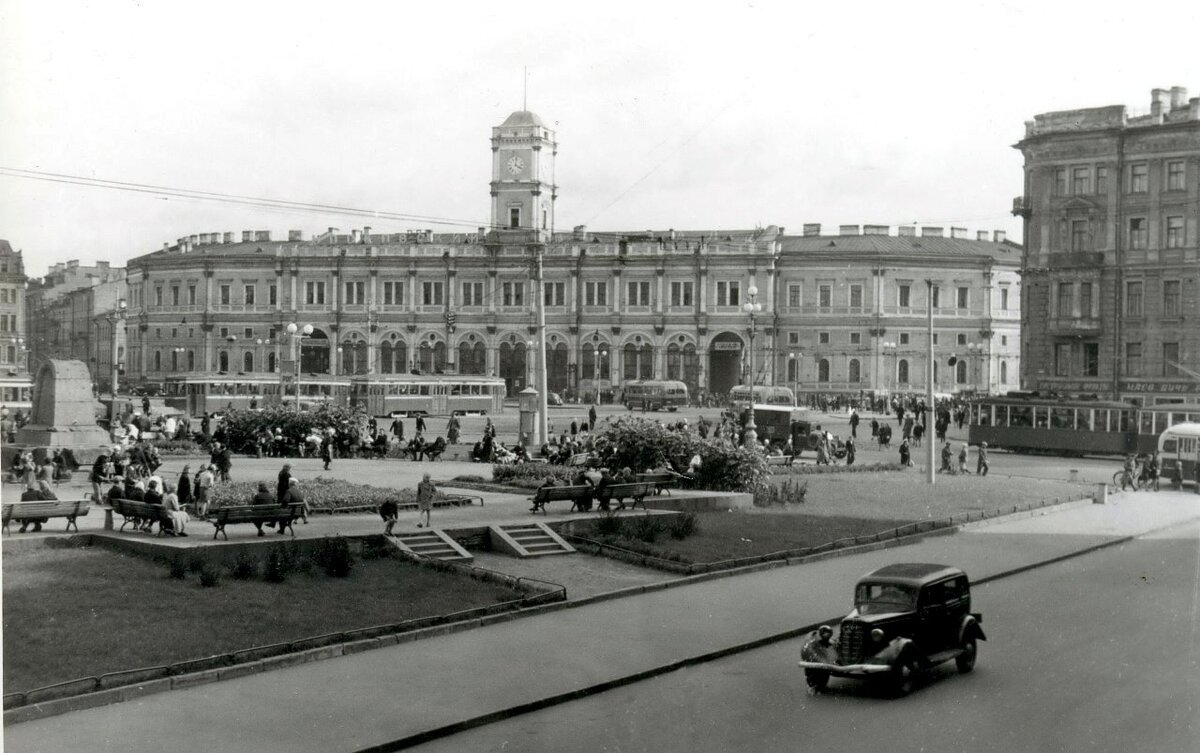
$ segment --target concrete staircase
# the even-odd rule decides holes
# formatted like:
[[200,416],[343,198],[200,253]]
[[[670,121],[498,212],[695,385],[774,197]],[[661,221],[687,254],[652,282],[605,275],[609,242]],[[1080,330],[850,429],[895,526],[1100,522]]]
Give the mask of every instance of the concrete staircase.
[[412,533],[399,533],[393,538],[389,539],[394,545],[406,553],[428,558],[467,563],[473,561],[473,556],[468,552],[452,538],[442,531],[437,529],[428,529],[422,532]]
[[577,551],[544,523],[530,522],[531,523],[494,525],[489,527],[489,537],[493,550],[521,558],[573,553]]

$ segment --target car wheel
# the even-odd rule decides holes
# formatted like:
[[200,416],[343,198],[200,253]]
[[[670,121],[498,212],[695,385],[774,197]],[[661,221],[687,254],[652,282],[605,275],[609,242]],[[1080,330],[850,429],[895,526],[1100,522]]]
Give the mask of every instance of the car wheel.
[[964,639],[962,646],[962,651],[956,659],[956,665],[959,672],[964,674],[972,671],[976,662],[977,654],[977,643],[974,637],[969,637]]
[[916,659],[909,654],[901,657],[893,667],[891,677],[892,689],[896,696],[901,697],[906,696],[911,693],[915,685],[916,676],[919,669]]
[[811,669],[805,670],[805,677],[808,688],[816,692],[822,691],[826,689],[829,683],[830,675],[828,671]]

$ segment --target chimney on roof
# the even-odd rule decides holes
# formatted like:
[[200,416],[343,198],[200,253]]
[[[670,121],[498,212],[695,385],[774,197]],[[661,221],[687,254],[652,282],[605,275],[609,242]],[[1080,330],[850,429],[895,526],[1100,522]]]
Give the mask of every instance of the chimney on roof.
[[859,235],[859,225],[839,225],[839,235],[846,236]]
[[208,243],[208,233],[203,233],[196,236],[198,245],[204,245]]
[[1187,95],[1188,91],[1186,87],[1175,86],[1170,89],[1170,106],[1172,111],[1182,109],[1185,105],[1187,101]]
[[370,243],[371,226],[364,226],[363,231],[362,241],[365,245]]
[[163,242],[163,251],[168,251],[170,247],[168,242]]
[[351,244],[357,244],[361,242],[360,231],[357,229],[351,229]]
[[821,233],[821,223],[804,223],[802,227],[802,237],[808,237],[819,236]]
[[265,231],[256,231],[255,236],[255,240],[258,242],[269,242],[271,239],[271,234],[269,230]]
[[1190,98],[1188,102],[1188,119],[1195,120],[1200,120],[1200,97]]
[[244,230],[242,233],[242,242],[244,243],[253,242],[254,235],[254,231]]
[[1168,103],[1169,91],[1166,89],[1154,88],[1151,93],[1152,98],[1151,105],[1151,115],[1154,117],[1161,117],[1165,110]]
[[977,241],[987,241],[989,235],[986,230],[977,230]]
[[996,243],[1001,243],[1005,242],[1006,238],[1006,231],[1002,230],[993,230],[993,241]]
[[916,233],[916,228],[910,225],[906,226],[902,225],[897,227],[897,233],[899,237],[915,237]]
[[199,236],[193,233],[189,238],[191,245],[195,246],[199,244]]
[[944,228],[940,226],[921,226],[921,233],[922,237],[944,237]]
[[223,243],[233,243],[233,237],[234,236],[233,232],[225,232],[223,235]]
[[96,261],[96,268],[101,271],[108,271],[110,267],[110,261]]
[[291,242],[297,242],[303,240],[303,231],[294,229],[289,231],[288,236],[288,240]]
[[863,228],[863,235],[874,235],[887,236],[889,233],[889,225],[865,225]]
[[968,232],[966,228],[951,226],[951,238],[958,239],[966,239]]

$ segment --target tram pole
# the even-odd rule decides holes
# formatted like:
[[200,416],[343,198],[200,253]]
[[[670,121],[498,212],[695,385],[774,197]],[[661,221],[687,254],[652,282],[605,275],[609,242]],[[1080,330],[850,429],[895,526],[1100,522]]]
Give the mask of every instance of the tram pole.
[[934,417],[934,425],[937,418],[934,386],[935,364],[934,342],[933,295],[934,283],[932,279],[926,279],[927,285],[928,316],[927,323],[928,333],[927,386],[925,422],[925,435],[927,439],[928,452],[927,459],[927,480],[930,485],[935,485],[936,471],[935,458],[940,448],[937,447],[936,432],[931,432],[930,416]]
[[543,242],[538,242],[534,247],[535,265],[537,326],[535,376],[538,392],[538,410],[536,446],[541,446],[548,441],[548,411],[546,347],[545,292],[544,286],[543,259],[545,246]]

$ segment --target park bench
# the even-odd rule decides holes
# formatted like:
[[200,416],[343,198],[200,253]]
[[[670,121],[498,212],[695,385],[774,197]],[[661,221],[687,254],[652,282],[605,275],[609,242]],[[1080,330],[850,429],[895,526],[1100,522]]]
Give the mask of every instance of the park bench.
[[171,524],[171,519],[166,508],[161,505],[151,504],[145,502],[120,498],[113,498],[111,502],[112,511],[123,516],[123,521],[119,531],[123,531],[127,524],[133,523],[136,531],[143,522],[149,522],[151,526],[155,523],[159,524],[158,535],[162,536],[164,520],[169,528]]
[[35,501],[4,503],[2,507],[2,516],[3,530],[8,531],[12,519],[22,523],[28,521],[39,521],[44,518],[65,517],[67,521],[67,532],[73,527],[78,532],[76,518],[80,516],[87,516],[89,509],[89,502],[85,500],[78,501],[56,500]]
[[608,500],[601,500],[602,507],[607,507],[606,501],[616,500],[618,504],[617,509],[625,509],[624,499],[631,499],[630,509],[635,509],[640,503],[645,511],[644,497],[653,495],[655,491],[655,483],[643,481],[610,484],[607,490]]
[[559,486],[539,488],[531,499],[533,507],[532,512],[542,511],[545,515],[547,502],[571,500],[572,504],[571,511],[578,509],[582,511],[590,508],[592,497],[592,487],[586,484],[577,486]]
[[295,534],[292,524],[294,520],[304,517],[304,503],[296,503],[285,506],[275,505],[250,505],[222,507],[209,514],[209,519],[215,526],[213,540],[217,539],[218,535],[224,535],[228,541],[226,527],[233,524],[250,523],[256,527],[258,536],[264,536],[263,523],[276,523],[281,534],[289,529],[293,538]]
[[795,457],[794,455],[781,455],[779,456],[767,456],[766,460],[768,466],[787,466],[789,467],[793,465]]
[[645,472],[637,474],[637,481],[642,482],[646,482],[655,484],[655,489],[654,494],[658,495],[665,491],[670,495],[670,488],[676,484],[681,476],[668,471],[656,471],[652,472]]

